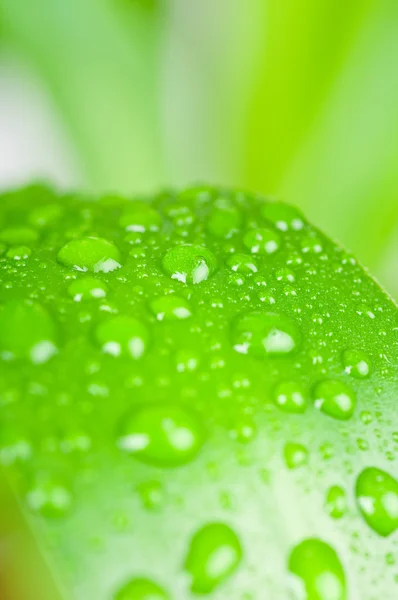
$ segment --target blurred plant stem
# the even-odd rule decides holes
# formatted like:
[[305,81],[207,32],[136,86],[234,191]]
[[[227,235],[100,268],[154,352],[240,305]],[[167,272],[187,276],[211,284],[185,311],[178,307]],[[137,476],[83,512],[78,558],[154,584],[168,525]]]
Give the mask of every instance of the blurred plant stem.
[[164,183],[158,83],[157,64],[161,39],[161,15],[147,3],[104,0],[68,0],[64,2],[49,0],[2,0],[3,34],[8,42],[27,58],[38,71],[54,96],[80,155],[90,185],[96,189],[128,192],[151,189]]
[[286,173],[280,187],[283,195],[293,198],[308,212],[309,216],[349,246],[367,266],[374,267],[382,257],[382,253],[396,231],[398,220],[398,73],[397,67],[398,45],[398,5],[392,10],[378,9],[365,24],[352,53],[348,58],[322,111],[310,130],[305,143]]
[[396,65],[398,53],[398,4],[389,0],[378,2],[372,0],[347,2],[340,0],[317,2],[310,0],[295,0],[287,6],[277,0],[270,0],[263,4],[267,30],[262,51],[261,75],[255,84],[248,114],[244,180],[247,186],[278,195],[303,207],[311,219],[351,248],[366,265],[374,268],[383,258],[384,249],[398,222],[398,71]]
[[288,3],[272,0],[265,2],[257,1],[262,5],[264,29],[260,51],[262,61],[258,63],[258,75],[253,87],[253,93],[247,113],[248,117],[245,163],[246,179],[254,186],[272,193],[278,191],[287,166],[296,154],[313,122],[319,113],[362,26],[366,16],[370,11],[376,0],[325,0],[319,3],[312,0],[293,0]]

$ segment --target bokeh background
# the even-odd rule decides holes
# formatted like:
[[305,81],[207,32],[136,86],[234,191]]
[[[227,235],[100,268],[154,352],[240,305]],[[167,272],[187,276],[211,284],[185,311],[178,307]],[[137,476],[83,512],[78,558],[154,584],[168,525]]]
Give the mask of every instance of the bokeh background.
[[61,187],[130,194],[205,181],[263,192],[299,205],[316,224],[346,245],[373,271],[392,296],[398,297],[398,1],[392,0],[151,0],[0,0],[0,189],[40,179]]

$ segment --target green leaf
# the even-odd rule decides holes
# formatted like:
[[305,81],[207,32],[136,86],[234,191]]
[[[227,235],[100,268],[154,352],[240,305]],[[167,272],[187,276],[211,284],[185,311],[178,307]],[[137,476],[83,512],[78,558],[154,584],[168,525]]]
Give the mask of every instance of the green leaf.
[[3,0],[1,9],[5,41],[32,65],[51,93],[78,154],[89,186],[96,189],[128,192],[132,189],[149,189],[163,181],[160,123],[159,86],[157,68],[162,37],[157,7],[144,2],[124,2],[120,0],[71,0],[65,3],[51,0],[33,0],[27,4],[24,0]]
[[[109,600],[197,598],[304,598],[308,600],[347,600],[396,597],[398,591],[395,570],[398,509],[396,397],[398,392],[398,315],[396,305],[365,272],[354,257],[309,223],[297,209],[238,191],[198,187],[133,201],[113,196],[91,199],[74,194],[62,197],[37,187],[6,194],[0,200],[0,237],[2,241],[0,309],[0,461],[23,514],[67,598]],[[22,257],[11,252],[14,243],[26,245],[31,251]]]

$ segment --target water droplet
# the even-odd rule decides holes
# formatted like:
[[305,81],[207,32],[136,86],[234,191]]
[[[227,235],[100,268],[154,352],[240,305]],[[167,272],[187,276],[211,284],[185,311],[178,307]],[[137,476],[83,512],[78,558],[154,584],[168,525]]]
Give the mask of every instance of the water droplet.
[[0,356],[6,359],[19,358],[28,358],[35,364],[41,364],[47,362],[57,351],[57,333],[56,326],[52,318],[42,306],[36,303],[11,302],[0,308]]
[[38,240],[39,236],[38,232],[33,229],[25,227],[8,227],[10,228],[3,229],[0,233],[0,241],[6,244],[11,245],[22,245],[35,243]]
[[306,410],[307,404],[305,391],[303,389],[298,383],[287,381],[279,384],[275,389],[273,393],[273,398],[276,405],[285,412],[292,413],[302,413]]
[[126,231],[142,233],[148,231],[154,232],[159,231],[162,224],[162,220],[160,214],[149,205],[144,202],[134,201],[136,202],[131,203],[126,211],[120,219],[120,224]]
[[289,469],[294,469],[307,464],[308,460],[308,451],[306,447],[301,444],[295,443],[287,443],[284,448],[284,456],[286,464]]
[[263,205],[261,213],[264,218],[274,224],[276,228],[282,231],[286,231],[290,229],[299,230],[303,228],[305,224],[301,212],[295,207],[279,202],[270,202]]
[[139,408],[125,416],[122,421],[118,439],[118,447],[146,463],[162,467],[176,467],[186,464],[195,458],[204,443],[204,432],[198,417],[192,412],[180,406],[174,405],[160,405],[156,404]]
[[108,273],[120,268],[121,255],[117,247],[111,242],[105,239],[96,237],[87,237],[80,239],[72,240],[62,247],[57,256],[58,262],[66,267],[85,272],[87,271]]
[[242,559],[243,552],[239,539],[233,530],[227,525],[220,523],[212,523],[203,527],[193,536],[187,557],[185,567],[191,577],[191,589],[193,593],[200,594],[209,594],[219,585],[223,583],[237,568]]
[[63,207],[59,204],[47,204],[49,205],[39,206],[32,210],[29,216],[29,223],[35,227],[44,228],[49,226],[59,219],[63,212]]
[[215,271],[217,267],[217,262],[215,257],[211,251],[204,247],[195,245],[178,245],[169,249],[163,259],[162,264],[165,271],[172,278],[184,283],[189,283],[198,284],[208,279]]
[[143,506],[148,510],[156,511],[160,509],[164,502],[164,496],[165,496],[163,488],[160,482],[156,481],[148,481],[139,485],[138,490]]
[[389,474],[382,470],[375,467],[370,467],[364,469],[359,475],[356,483],[355,492],[357,502],[360,510],[367,524],[377,533],[381,536],[386,537],[393,533],[398,527],[398,481]]
[[200,364],[202,358],[201,354],[193,350],[189,349],[183,349],[178,351],[175,358],[177,371],[180,373],[187,372],[192,372],[196,370]]
[[334,418],[341,420],[348,420],[354,413],[356,402],[356,397],[354,391],[344,383],[338,380],[329,379],[321,382],[315,385],[313,392],[314,405],[320,411]]
[[278,269],[275,273],[275,279],[280,282],[282,282],[293,283],[295,280],[295,276],[293,272],[289,269],[285,268],[281,268],[283,269]]
[[71,284],[68,288],[68,294],[74,298],[72,299],[76,302],[84,301],[94,299],[100,299],[106,296],[108,289],[107,284],[98,279],[89,277],[83,279],[79,279],[71,283]]
[[121,356],[130,356],[135,359],[140,358],[146,350],[149,342],[149,332],[145,325],[136,319],[128,316],[121,315],[113,318],[98,325],[95,332],[97,341],[101,346],[104,353],[109,354],[116,357]]
[[149,579],[141,578],[136,578],[124,585],[116,594],[113,600],[168,600],[169,597],[161,587]]
[[178,296],[172,295],[157,298],[150,303],[151,310],[156,317],[158,321],[167,320],[165,321],[176,320],[184,320],[192,316],[192,314],[189,303],[184,299]]
[[323,251],[323,247],[321,241],[316,237],[305,237],[301,242],[301,248],[303,253],[314,254],[319,254]]
[[226,261],[227,266],[233,271],[240,274],[245,275],[253,274],[258,272],[258,268],[254,260],[250,255],[239,253],[235,253],[228,257]]
[[347,500],[345,490],[341,486],[335,485],[329,488],[326,495],[326,509],[328,513],[331,517],[335,519],[339,519],[343,517],[347,510]]
[[342,356],[342,360],[345,372],[351,375],[356,378],[362,379],[368,377],[371,372],[371,362],[369,356],[365,353],[361,351],[353,349],[349,349],[344,352]]
[[9,258],[15,260],[24,260],[28,258],[32,253],[32,249],[27,246],[13,246],[7,251],[6,255],[8,259]]
[[270,356],[281,356],[289,354],[295,351],[300,346],[301,340],[301,333],[297,326],[289,319],[285,316],[273,313],[264,312],[254,312],[241,315],[233,323],[232,335],[233,347],[237,352],[258,358],[266,358]]
[[243,242],[246,247],[254,254],[272,254],[279,250],[281,243],[280,235],[270,229],[261,228],[263,229],[254,229],[247,232],[244,237]]
[[234,206],[232,202],[226,199],[220,198],[214,202],[207,224],[207,229],[209,233],[219,238],[229,238],[240,229],[242,219],[241,214],[238,209]]
[[37,512],[44,517],[52,519],[57,518],[62,518],[68,515],[72,507],[73,501],[72,493],[69,486],[61,480],[56,479],[49,475],[43,473],[38,475],[36,479],[30,487],[26,495],[26,501],[28,506],[33,512]]
[[289,557],[289,570],[301,579],[304,585],[306,593],[306,600],[347,600],[347,593],[344,570],[337,554],[333,548],[328,544],[316,538],[311,538],[303,541],[294,548]]

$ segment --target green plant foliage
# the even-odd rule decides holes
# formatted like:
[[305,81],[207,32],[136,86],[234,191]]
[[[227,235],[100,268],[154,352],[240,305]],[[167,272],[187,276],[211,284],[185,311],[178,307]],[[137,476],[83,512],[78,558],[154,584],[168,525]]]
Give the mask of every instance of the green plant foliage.
[[[70,599],[124,600],[209,598],[304,598],[308,600],[368,600],[397,597],[396,568],[398,506],[396,401],[398,390],[398,318],[396,305],[363,270],[354,257],[329,239],[293,207],[241,192],[203,187],[167,192],[137,202],[113,195],[89,200],[75,194],[61,197],[38,187],[8,193],[0,199],[0,238],[5,240],[0,265],[0,396],[1,402],[0,461],[29,524]],[[20,257],[7,251],[21,242],[31,251]]]
[[99,0],[72,0],[65,3],[51,0],[33,0],[27,4],[24,0],[3,0],[2,7],[5,38],[19,53],[23,53],[38,72],[51,92],[65,121],[68,133],[74,142],[85,172],[88,186],[103,189],[130,190],[133,185],[140,189],[163,182],[159,90],[157,60],[162,31],[156,10],[151,10],[147,3],[135,2],[128,4],[119,1]]

